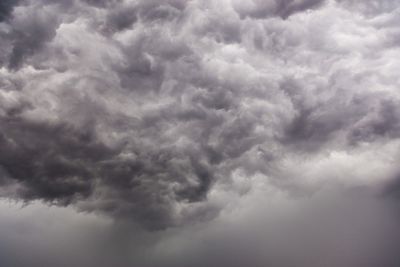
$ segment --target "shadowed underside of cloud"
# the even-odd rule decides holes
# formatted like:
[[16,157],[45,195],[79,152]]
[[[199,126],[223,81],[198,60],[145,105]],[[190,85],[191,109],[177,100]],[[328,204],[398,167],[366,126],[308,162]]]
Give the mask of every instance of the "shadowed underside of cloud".
[[5,0],[0,3],[0,22],[4,21],[4,20],[8,19],[9,16],[13,9],[14,5],[16,5],[18,4],[18,0]]
[[337,186],[341,188],[366,187],[379,191],[387,185],[397,187],[396,178],[400,123],[397,69],[399,52],[398,5],[396,1],[323,1],[317,0],[259,1],[155,0],[145,1],[80,1],[23,0],[0,2],[0,180],[2,197],[26,201],[38,200],[61,206],[70,205],[79,210],[105,214],[117,220],[122,219],[138,223],[148,229],[162,229],[215,219],[224,214],[231,203],[252,194],[257,187],[253,180],[264,181],[277,191],[294,198],[316,194],[323,188]]
[[234,6],[241,17],[245,17],[258,18],[258,19],[276,16],[280,16],[281,18],[285,19],[294,14],[312,9],[317,8],[322,5],[328,1],[322,0],[270,0],[264,1],[260,0],[244,1],[239,1],[233,0]]

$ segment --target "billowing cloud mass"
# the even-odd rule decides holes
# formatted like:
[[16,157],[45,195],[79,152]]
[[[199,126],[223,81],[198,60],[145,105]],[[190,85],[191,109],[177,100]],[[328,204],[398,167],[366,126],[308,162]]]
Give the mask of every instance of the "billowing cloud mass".
[[[46,218],[55,210],[56,237],[36,237],[42,251],[52,250],[51,242],[58,243],[76,229],[76,233],[86,232],[87,224],[101,225],[97,234],[83,236],[55,251],[53,257],[29,263],[29,253],[16,261],[8,256],[9,266],[129,266],[170,267],[191,266],[354,267],[399,266],[400,258],[396,250],[399,244],[400,169],[398,165],[400,140],[400,82],[398,72],[400,65],[400,2],[393,0],[374,1],[331,0],[35,0],[0,1],[0,198],[32,205]],[[81,241],[93,248],[89,255],[101,254],[111,260],[79,261],[81,254],[57,256]],[[28,251],[9,228],[13,223],[0,223],[0,231],[9,231],[7,239],[0,241],[0,259],[3,249]],[[0,213],[11,220],[29,221],[33,215],[18,217],[12,208],[1,207]],[[87,218],[73,227],[60,226],[64,220],[83,217]],[[99,247],[93,235],[112,247]]]

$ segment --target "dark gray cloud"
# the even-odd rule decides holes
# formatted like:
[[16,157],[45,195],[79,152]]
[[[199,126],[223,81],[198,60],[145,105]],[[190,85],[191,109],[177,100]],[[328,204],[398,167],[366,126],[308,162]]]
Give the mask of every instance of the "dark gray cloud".
[[[398,257],[392,252],[400,240],[396,235],[384,241],[398,225],[398,172],[400,116],[399,110],[398,47],[399,42],[398,15],[399,4],[395,1],[316,1],[312,0],[268,1],[153,0],[145,1],[24,0],[18,2],[2,1],[0,24],[0,197],[39,206],[41,210],[69,210],[71,216],[95,216],[95,222],[110,220],[101,241],[88,237],[89,246],[109,260],[97,257],[96,261],[84,263],[87,257],[78,253],[81,262],[74,262],[60,254],[73,245],[67,244],[49,258],[44,255],[30,266],[54,265],[95,266],[139,266],[308,266],[372,266],[397,266]],[[22,246],[13,233],[1,246],[13,251]],[[21,263],[9,256],[10,265],[29,266],[29,252]],[[48,237],[38,238],[44,252],[50,247]],[[336,251],[330,244],[346,249]],[[85,213],[78,215],[70,209]],[[0,230],[9,228],[0,224]]]
[[[128,218],[140,221],[150,228],[160,228],[174,223],[169,213],[174,201],[200,201],[204,199],[214,179],[212,173],[206,164],[202,164],[194,155],[170,148],[160,149],[153,151],[138,147],[129,147],[130,153],[138,152],[137,158],[123,158],[123,145],[112,148],[99,141],[93,128],[88,126],[83,130],[75,129],[71,126],[66,124],[58,124],[36,123],[17,118],[8,117],[1,120],[3,128],[1,139],[2,154],[0,160],[3,170],[10,179],[14,179],[21,183],[22,187],[17,193],[18,197],[28,200],[41,199],[56,204],[66,205],[83,201],[93,196],[92,202],[83,205],[85,210],[101,210],[117,217]],[[170,188],[170,183],[176,183],[177,189]],[[192,185],[187,179],[193,179]]]
[[[368,85],[368,74],[351,72],[345,64],[328,71],[327,77],[306,74],[297,77],[293,74],[299,61],[305,60],[299,51],[306,51],[329,61],[344,53],[339,41],[334,48],[326,42],[336,35],[316,38],[312,30],[275,17],[267,26],[261,19],[242,21],[236,13],[245,8],[271,11],[282,17],[321,5],[320,1],[262,2],[233,3],[231,11],[222,9],[227,3],[172,1],[129,2],[112,1],[92,2],[64,2],[42,1],[43,9],[38,9],[39,4],[27,1],[15,10],[15,16],[3,26],[7,28],[2,39],[8,62],[3,69],[2,150],[8,152],[1,156],[2,171],[22,186],[16,194],[25,199],[41,199],[58,204],[73,204],[85,210],[103,211],[117,217],[131,217],[155,227],[173,225],[183,220],[193,203],[206,201],[208,193],[216,182],[229,182],[236,171],[243,171],[248,175],[262,174],[280,184],[286,175],[279,163],[283,154],[312,153],[375,141],[379,137],[396,140],[397,114],[395,110],[396,100],[387,101],[386,93],[377,94],[348,89],[357,83]],[[276,67],[270,74],[256,69],[264,64],[264,68]],[[258,32],[258,25],[264,25],[263,32]],[[259,58],[250,55],[254,48]],[[262,63],[269,58],[272,65]],[[209,212],[216,214],[212,204]],[[234,61],[241,57],[242,65]],[[335,6],[337,12],[341,12],[340,6]],[[307,67],[315,68],[311,61]],[[328,12],[328,7],[318,12]],[[376,106],[376,113],[370,106]],[[184,206],[177,210],[176,205]]]
[[265,1],[257,0],[253,0],[251,1],[232,1],[235,3],[234,7],[241,17],[250,17],[259,19],[266,18],[273,16],[279,16],[283,18],[287,18],[293,14],[316,8],[320,6],[327,1],[323,0],[281,0],[283,1],[275,0],[269,0]]
[[11,14],[15,5],[17,5],[19,1],[17,0],[5,0],[0,3],[0,22],[4,22],[3,21],[8,19],[8,18]]

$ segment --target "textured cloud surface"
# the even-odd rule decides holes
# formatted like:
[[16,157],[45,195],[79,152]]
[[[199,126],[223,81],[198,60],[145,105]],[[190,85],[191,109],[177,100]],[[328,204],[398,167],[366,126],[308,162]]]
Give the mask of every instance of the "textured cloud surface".
[[[393,0],[376,1],[330,0],[101,0],[22,0],[0,2],[0,198],[37,204],[40,210],[66,208],[68,212],[60,211],[61,217],[76,218],[75,211],[84,212],[101,222],[110,220],[117,225],[115,231],[140,233],[144,246],[128,236],[125,244],[110,249],[122,253],[120,266],[267,266],[389,266],[398,266],[400,259],[394,252],[400,241],[395,229],[399,226],[400,169],[398,165],[400,140],[399,80],[400,56],[400,2]],[[132,260],[131,251],[149,250],[152,257]],[[68,261],[65,256],[65,266],[98,266],[103,260],[91,263]],[[23,245],[10,236],[15,248],[3,241],[0,245],[13,249]],[[29,266],[29,261],[17,263],[10,259],[11,265]],[[42,237],[44,250],[52,246]],[[0,230],[11,226],[0,224]]]

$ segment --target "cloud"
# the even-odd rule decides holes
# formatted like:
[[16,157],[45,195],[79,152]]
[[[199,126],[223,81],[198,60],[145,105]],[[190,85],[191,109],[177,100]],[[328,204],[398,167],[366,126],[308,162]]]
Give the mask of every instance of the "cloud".
[[[106,256],[113,259],[109,265],[118,266],[114,259],[123,258],[119,265],[178,266],[321,266],[324,260],[328,266],[392,266],[398,259],[392,252],[400,240],[396,235],[385,241],[398,225],[396,204],[398,191],[399,103],[398,85],[399,52],[398,5],[395,1],[276,1],[211,1],[207,0],[129,1],[78,1],[27,0],[0,4],[0,197],[28,203],[42,203],[39,210],[68,208],[98,216],[95,222],[112,219],[106,231],[117,244]],[[71,262],[61,255],[69,246],[60,249],[51,260]],[[140,254],[144,249],[150,256],[132,260],[130,253]],[[15,244],[14,250],[23,245],[16,241],[15,233],[9,237]],[[13,264],[28,267],[29,250],[24,263]],[[136,233],[143,238],[143,247],[134,237]],[[37,238],[46,243],[50,237]],[[93,251],[108,250],[94,246]],[[72,213],[65,217],[85,216]]]
[[18,1],[16,0],[5,0],[0,3],[0,22],[4,22],[3,21],[8,19],[8,18],[11,14],[13,10],[13,7],[18,4]]
[[294,199],[284,194],[278,193],[269,186],[259,184],[258,192],[253,192],[240,200],[236,207],[214,222],[201,225],[190,225],[165,231],[147,232],[131,224],[115,223],[103,217],[79,213],[67,208],[48,207],[38,203],[33,203],[21,209],[18,205],[2,202],[1,211],[5,216],[0,224],[0,230],[3,234],[0,246],[1,263],[19,266],[39,266],[46,264],[83,267],[94,266],[160,266],[177,267],[189,265],[194,266],[241,266],[245,264],[249,266],[264,266],[268,264],[275,266],[319,266],[323,263],[348,267],[357,266],[374,266],[382,264],[395,267],[399,259],[396,249],[400,239],[397,232],[399,220],[397,209],[390,201],[373,197],[368,190],[360,189],[345,192],[333,190],[324,191],[309,198]]
[[398,4],[393,0],[376,1],[372,1],[370,0],[361,2],[352,0],[335,0],[339,3],[344,5],[348,8],[352,9],[354,11],[362,13],[369,16],[374,16],[379,15],[383,13],[390,13],[397,9],[398,8]]
[[292,15],[296,13],[303,12],[312,9],[317,8],[326,2],[325,0],[287,0],[281,1],[273,0],[263,1],[259,0],[243,1],[239,1],[233,0],[235,10],[236,10],[241,17],[261,18],[265,18],[273,16],[278,16],[283,18],[287,18]]
[[0,209],[4,217],[0,224],[0,228],[3,238],[0,242],[1,252],[0,264],[20,267],[49,265],[66,266],[74,265],[79,267],[90,266],[124,266],[120,263],[125,259],[118,259],[117,250],[113,249],[111,245],[107,245],[113,238],[115,243],[117,234],[112,233],[110,221],[106,219],[92,215],[79,214],[67,208],[50,208],[36,202],[22,208],[19,204],[2,201],[0,205]]

